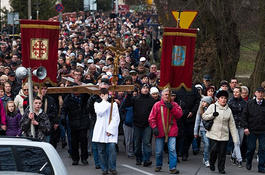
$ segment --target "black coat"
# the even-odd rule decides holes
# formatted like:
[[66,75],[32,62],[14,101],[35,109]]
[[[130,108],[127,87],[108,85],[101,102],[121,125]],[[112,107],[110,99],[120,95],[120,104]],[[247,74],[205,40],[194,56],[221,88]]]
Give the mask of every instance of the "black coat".
[[188,118],[186,118],[188,117],[183,115],[182,117],[184,121],[184,122],[188,123],[191,122],[195,122],[196,116],[197,111],[201,100],[201,97],[197,89],[192,84],[192,88],[190,92],[186,91],[183,87],[177,91],[174,93],[176,93],[176,97],[175,102],[178,102],[178,100],[182,100],[186,105],[186,109],[193,114],[192,117]]
[[153,97],[152,97],[148,94],[146,95],[142,94],[132,97],[131,98],[131,94],[128,94],[126,98],[121,107],[122,108],[133,106],[133,122],[134,126],[141,128],[145,128],[145,127],[149,126],[148,119],[153,106],[155,103],[155,101]]
[[244,128],[245,129],[249,129],[250,133],[256,134],[260,134],[265,132],[265,103],[263,99],[263,103],[260,105],[257,104],[256,99],[253,99],[249,101],[248,100],[242,114],[242,125]]
[[242,122],[241,118],[244,107],[245,107],[246,101],[240,97],[239,99],[237,98],[232,97],[228,102],[228,105],[232,111],[235,122],[237,128],[241,128],[242,126]]
[[61,112],[61,120],[66,120],[66,116],[68,116],[69,124],[71,130],[78,130],[85,129],[89,129],[89,115],[87,107],[87,101],[89,97],[89,94],[81,94],[80,105],[74,96],[73,94],[69,94],[64,100],[63,106]]

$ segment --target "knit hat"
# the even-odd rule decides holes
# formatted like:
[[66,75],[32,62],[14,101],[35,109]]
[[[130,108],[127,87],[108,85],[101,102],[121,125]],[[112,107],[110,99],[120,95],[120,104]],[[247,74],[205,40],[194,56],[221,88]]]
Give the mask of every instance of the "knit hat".
[[213,100],[212,97],[208,96],[204,96],[206,97],[202,97],[204,98],[200,101],[203,101],[209,104],[211,104]]
[[149,85],[147,83],[143,83],[140,87],[140,92],[143,87],[148,87],[149,89]]
[[157,88],[156,87],[152,87],[150,90],[150,94],[157,93],[159,92]]

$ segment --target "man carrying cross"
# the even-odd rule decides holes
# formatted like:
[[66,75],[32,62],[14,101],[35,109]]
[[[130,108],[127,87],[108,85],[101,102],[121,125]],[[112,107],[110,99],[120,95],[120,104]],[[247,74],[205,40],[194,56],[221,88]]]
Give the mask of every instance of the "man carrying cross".
[[176,169],[177,165],[176,142],[176,138],[178,134],[178,127],[176,121],[176,119],[180,119],[182,115],[182,109],[177,103],[170,100],[169,89],[167,88],[162,91],[162,97],[161,101],[157,102],[153,107],[149,117],[149,123],[151,127],[156,138],[156,165],[155,172],[159,172],[162,168],[163,162],[163,157],[164,143],[168,141],[169,162],[169,166],[170,174],[177,174],[180,172]]

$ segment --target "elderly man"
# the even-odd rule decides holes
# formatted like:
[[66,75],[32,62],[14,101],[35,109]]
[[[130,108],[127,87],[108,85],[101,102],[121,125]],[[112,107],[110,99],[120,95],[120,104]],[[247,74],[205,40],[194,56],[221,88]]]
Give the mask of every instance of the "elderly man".
[[247,136],[247,159],[246,168],[251,171],[252,166],[252,162],[253,156],[255,152],[257,138],[259,141],[259,153],[258,172],[261,173],[265,173],[265,166],[264,168],[265,162],[265,112],[264,91],[264,87],[260,87],[256,89],[255,94],[256,98],[248,101],[246,105],[242,114],[242,125],[244,128],[244,132]]
[[169,159],[169,164],[170,174],[178,174],[179,172],[176,168],[177,164],[176,143],[176,138],[178,134],[178,127],[176,121],[176,119],[180,119],[182,115],[182,110],[180,106],[175,102],[174,102],[170,99],[169,92],[170,94],[169,89],[166,89],[162,91],[162,97],[161,101],[157,102],[153,107],[149,117],[149,123],[152,128],[153,128],[153,132],[156,138],[156,165],[155,172],[159,172],[162,168],[163,162],[163,157],[164,143],[168,141]]

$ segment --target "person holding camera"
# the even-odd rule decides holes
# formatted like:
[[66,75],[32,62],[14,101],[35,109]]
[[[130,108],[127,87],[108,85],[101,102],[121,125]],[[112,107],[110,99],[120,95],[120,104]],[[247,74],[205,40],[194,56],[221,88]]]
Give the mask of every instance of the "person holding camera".
[[210,140],[210,169],[211,171],[215,171],[215,163],[218,156],[218,169],[220,174],[225,174],[226,147],[229,139],[229,130],[231,134],[235,145],[239,144],[238,142],[237,131],[235,123],[231,109],[229,108],[227,103],[228,97],[228,92],[226,91],[219,91],[216,96],[218,100],[215,104],[211,104],[202,116],[203,120],[213,120],[213,124],[210,131],[207,132],[206,135]]
[[177,103],[170,100],[170,92],[168,88],[167,88],[162,91],[162,97],[161,101],[157,102],[153,107],[149,117],[149,123],[152,129],[153,129],[153,133],[156,139],[156,165],[155,172],[159,172],[162,168],[163,162],[163,153],[165,142],[167,142],[168,149],[169,155],[169,166],[170,174],[178,174],[179,170],[176,169],[177,167],[176,140],[176,138],[178,134],[178,128],[176,119],[180,119],[183,113],[181,108]]

